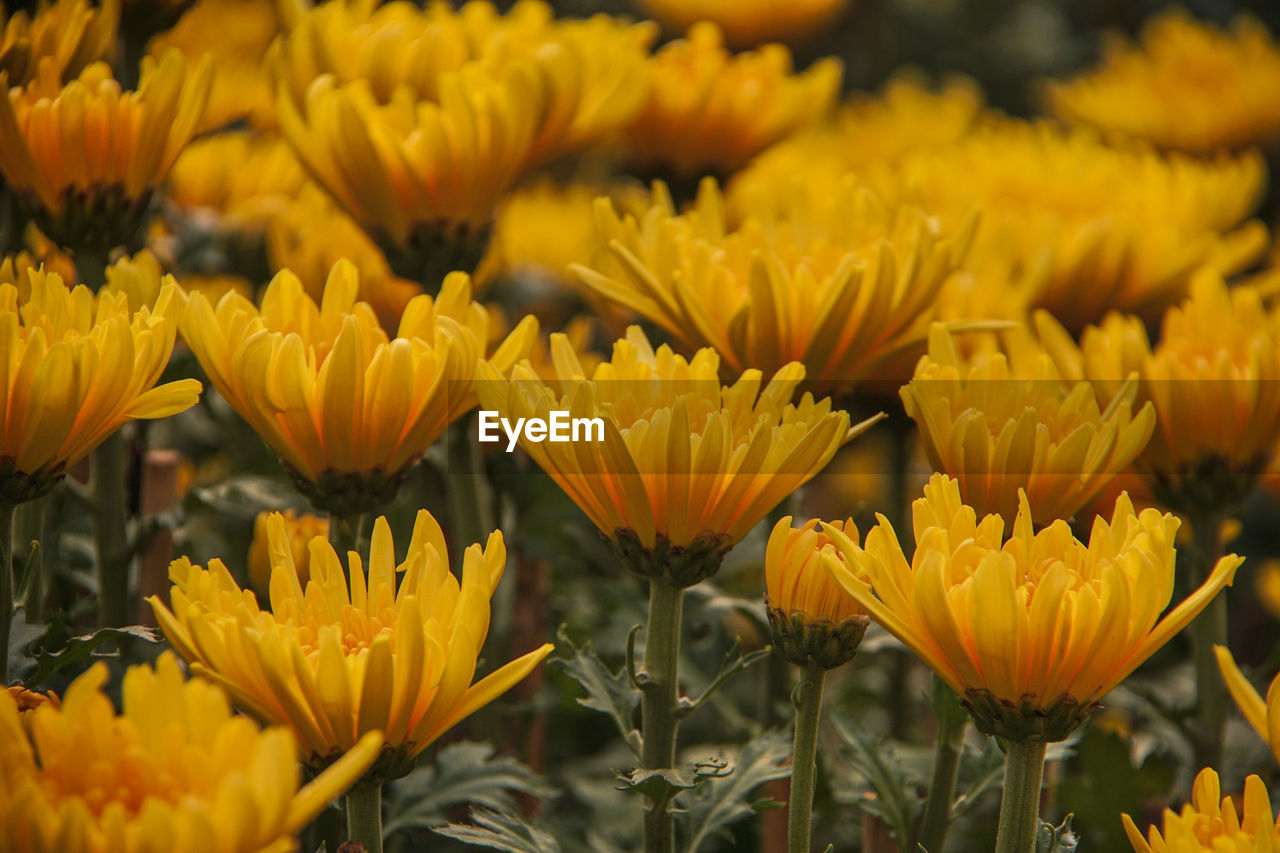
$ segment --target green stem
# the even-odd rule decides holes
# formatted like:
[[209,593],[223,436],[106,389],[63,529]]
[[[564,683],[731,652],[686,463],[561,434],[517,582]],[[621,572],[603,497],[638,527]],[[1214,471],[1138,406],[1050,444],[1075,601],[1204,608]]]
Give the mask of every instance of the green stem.
[[31,575],[24,605],[27,622],[42,622],[45,591],[44,567],[45,563],[45,549],[53,544],[45,529],[46,511],[51,495],[47,494],[23,504],[17,508],[15,542],[23,546],[28,560],[33,542],[39,542],[35,563],[31,568]]
[[816,752],[826,669],[811,661],[803,670],[792,696],[795,713],[794,741],[788,824],[788,853],[810,853],[811,815],[816,775]]
[[1007,746],[1004,782],[995,851],[999,853],[1034,853],[1039,821],[1038,815],[1046,748],[1045,742],[1025,741],[1008,741]]
[[[1214,597],[1190,626],[1196,684],[1196,714],[1193,741],[1198,767],[1220,767],[1228,707],[1213,646],[1227,644],[1228,620],[1226,595],[1221,593]],[[1220,517],[1207,514],[1191,519],[1193,542],[1190,564],[1190,573],[1192,592],[1207,580],[1222,550]]]
[[968,719],[953,690],[935,675],[933,686],[933,704],[938,726],[935,742],[935,753],[928,795],[921,824],[920,843],[928,853],[942,853],[950,824]]
[[8,686],[9,674],[8,667],[10,630],[14,611],[14,603],[12,554],[15,506],[3,504],[0,508],[0,688]]
[[348,839],[362,844],[366,853],[382,853],[383,847],[382,840],[381,785],[375,782],[362,781],[349,790],[346,796],[347,830]]
[[487,506],[483,464],[478,443],[471,438],[472,418],[464,418],[451,426],[448,437],[450,468],[448,472],[450,507],[452,522],[451,565],[460,568],[466,548],[475,543],[484,544],[493,528]]
[[[642,767],[646,769],[672,768],[675,764],[678,718],[678,663],[683,597],[683,590],[662,579],[650,580],[650,594],[643,663],[644,687],[641,698],[642,730]],[[674,829],[672,816],[668,810],[668,798],[664,795],[649,804],[644,821],[644,853],[671,853],[674,849]]]
[[341,563],[346,567],[347,555],[348,551],[358,550],[358,545],[363,532],[365,514],[359,514],[352,516],[343,516],[331,512],[328,517],[328,540],[338,556]]
[[91,521],[97,559],[99,618],[100,627],[121,627],[128,624],[129,550],[127,532],[127,460],[128,448],[122,432],[118,430],[101,443],[92,453],[90,487],[93,497]]

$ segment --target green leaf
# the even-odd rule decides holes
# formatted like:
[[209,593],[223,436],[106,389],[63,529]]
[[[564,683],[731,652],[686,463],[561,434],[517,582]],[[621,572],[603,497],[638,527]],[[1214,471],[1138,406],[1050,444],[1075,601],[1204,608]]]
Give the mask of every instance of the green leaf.
[[640,735],[632,721],[640,699],[640,692],[632,682],[625,665],[613,672],[592,650],[589,642],[580,647],[575,646],[562,629],[558,638],[568,649],[570,656],[554,658],[548,663],[561,669],[580,684],[586,693],[586,697],[579,697],[577,701],[584,706],[609,715],[624,740],[636,756],[640,755]]
[[911,842],[911,836],[921,809],[921,802],[901,767],[880,741],[859,726],[832,713],[831,720],[843,743],[841,753],[856,770],[865,777],[876,795],[874,799],[867,799],[860,804],[861,810],[882,820],[891,836],[901,849],[909,849]]
[[952,809],[952,821],[956,820],[975,806],[981,797],[989,791],[999,788],[1002,784],[1005,764],[1004,754],[993,738],[984,738],[984,749],[975,761],[968,761],[965,768],[970,777],[967,787],[954,803]]
[[433,829],[437,834],[460,841],[465,844],[499,850],[508,853],[560,853],[559,845],[551,834],[533,825],[518,815],[484,809],[472,809],[470,813],[473,824],[450,823],[446,826]]
[[1075,853],[1078,845],[1078,838],[1071,829],[1073,814],[1068,814],[1060,825],[1055,827],[1048,823],[1042,821],[1037,832],[1036,843],[1036,853]]
[[28,648],[46,633],[47,628],[44,624],[28,622],[25,617],[25,612],[24,608],[18,608],[14,613],[9,629],[8,664],[8,672],[12,675],[18,674],[26,667],[32,665],[27,653]]
[[384,833],[387,837],[396,832],[439,826],[448,823],[447,809],[462,804],[476,806],[495,812],[515,811],[517,804],[514,795],[523,794],[541,799],[551,798],[557,792],[544,779],[514,758],[494,755],[494,748],[486,743],[460,742],[442,748],[433,763],[419,767],[391,787]]
[[763,783],[790,776],[791,737],[785,729],[773,729],[763,733],[743,746],[729,773],[710,780],[695,791],[682,795],[676,802],[683,808],[676,816],[682,828],[682,837],[687,838],[686,853],[695,853],[707,842],[717,837],[728,837],[727,828],[738,820],[779,805],[771,799],[754,797],[754,793]]
[[41,647],[36,648],[33,655],[36,661],[36,669],[23,680],[24,686],[35,689],[50,676],[68,666],[83,662],[92,657],[113,657],[118,655],[118,651],[98,652],[99,647],[109,640],[118,639],[123,640],[130,639],[154,644],[161,642],[153,629],[139,624],[120,628],[103,628],[93,633],[68,638],[64,648],[51,652]]
[[619,782],[618,789],[639,792],[656,802],[667,802],[679,792],[693,788],[706,779],[718,778],[731,772],[725,760],[713,757],[700,762],[690,762],[675,768],[637,769],[616,772],[616,777]]

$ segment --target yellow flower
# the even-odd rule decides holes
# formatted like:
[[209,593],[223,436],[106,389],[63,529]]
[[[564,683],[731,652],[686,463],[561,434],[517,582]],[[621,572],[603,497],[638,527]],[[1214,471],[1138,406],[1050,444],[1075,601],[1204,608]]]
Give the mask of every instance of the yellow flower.
[[385,331],[394,334],[410,301],[422,292],[416,283],[394,276],[383,253],[360,227],[334,205],[315,185],[308,182],[292,198],[280,199],[281,205],[267,221],[266,249],[269,263],[274,270],[288,269],[297,275],[308,295],[317,301],[321,298],[329,272],[339,260],[350,260],[361,272],[357,298],[371,306]]
[[1018,741],[1064,739],[1097,705],[1100,699],[1192,620],[1232,578],[1242,559],[1233,555],[1221,558],[1204,584],[1160,619],[1173,593],[1176,517],[1150,509],[1137,513],[1125,494],[1118,499],[1110,521],[1095,517],[1088,545],[1075,539],[1068,524],[1059,518],[1036,533],[1025,493],[1007,541],[1001,517],[987,514],[979,523],[973,510],[962,503],[958,482],[936,473],[913,506],[915,551],[909,564],[890,523],[882,515],[862,546],[830,524],[824,528],[848,561],[825,560],[837,582],[891,633],[907,645],[963,698],[980,731]]
[[623,139],[631,160],[643,167],[665,167],[684,177],[696,177],[709,171],[726,177],[771,144],[826,117],[836,103],[843,68],[835,58],[821,59],[801,74],[793,74],[790,52],[780,44],[767,44],[755,51],[733,55],[724,48],[720,31],[714,24],[704,22],[692,25],[685,38],[668,43],[654,55],[649,64],[650,91],[647,101],[631,122]]
[[107,0],[98,6],[92,6],[85,0],[57,0],[41,6],[33,19],[26,10],[17,11],[4,22],[3,44],[0,48],[0,71],[7,73],[10,85],[24,86],[41,72],[61,81],[72,79],[93,62],[111,59],[114,51],[121,9],[119,0]]
[[727,193],[732,210],[749,206],[748,199],[759,193],[778,196],[778,189],[791,185],[800,175],[818,194],[849,172],[863,172],[878,165],[896,162],[912,151],[940,147],[958,141],[971,131],[982,113],[983,97],[975,82],[963,77],[948,78],[936,90],[916,74],[902,73],[890,80],[879,94],[854,94],[839,108],[831,121],[797,133],[766,149],[735,175]]
[[1189,299],[1165,313],[1158,343],[1152,346],[1142,320],[1113,313],[1083,333],[1079,349],[1047,315],[1037,315],[1042,337],[1049,341],[1059,366],[1068,374],[1094,383],[1104,404],[1121,394],[1127,377],[1138,374],[1138,403],[1153,402],[1158,425],[1136,464],[1151,481],[1157,501],[1185,512],[1201,508],[1218,512],[1248,498],[1280,439],[1280,309],[1266,309],[1261,292],[1246,286],[1229,289],[1213,270],[1203,270],[1194,278]]
[[963,359],[945,327],[936,323],[930,332],[929,352],[918,363],[913,380],[899,390],[906,412],[916,423],[926,452],[935,469],[956,478],[963,501],[979,515],[997,514],[1011,523],[1018,510],[1021,491],[1045,518],[1068,518],[1085,505],[1116,475],[1125,470],[1146,444],[1155,426],[1155,408],[1149,400],[1134,417],[1131,411],[1138,385],[1131,381],[1101,410],[1093,386],[1087,381],[1065,382],[1050,356],[1022,328],[1005,336],[1003,351],[982,351]]
[[281,29],[275,3],[265,0],[199,0],[186,10],[173,28],[151,40],[148,46],[149,55],[158,58],[171,49],[179,50],[193,63],[206,54],[213,56],[214,70],[208,104],[199,125],[200,131],[218,128],[243,120],[257,127],[270,127],[275,125],[274,95],[269,74],[264,64],[267,49]]
[[1248,723],[1267,744],[1276,760],[1280,763],[1280,675],[1273,679],[1267,691],[1265,702],[1237,666],[1231,653],[1225,646],[1217,645],[1214,650],[1223,678],[1230,693]]
[[1280,620],[1280,560],[1272,558],[1264,561],[1255,574],[1254,592],[1256,600],[1263,610],[1273,619]]
[[391,103],[405,87],[414,99],[442,103],[449,75],[468,65],[479,65],[499,77],[516,65],[525,64],[546,82],[547,105],[541,112],[528,158],[533,166],[589,145],[624,128],[646,95],[645,62],[648,47],[657,34],[652,22],[631,23],[600,14],[584,20],[556,20],[551,6],[539,0],[519,0],[502,16],[492,3],[474,0],[457,8],[437,0],[421,11],[410,4],[323,3],[296,16],[270,62],[299,103],[314,79],[329,73],[342,84],[363,80],[377,102]]
[[63,88],[57,79],[41,75],[27,86],[12,88],[0,102],[0,171],[29,210],[39,228],[63,246],[105,256],[114,247],[127,244],[142,225],[150,197],[194,133],[208,96],[212,66],[207,58],[191,70],[178,52],[170,52],[157,62],[144,59],[138,91],[123,92],[104,63],[94,63]]
[[[848,415],[806,393],[797,406],[789,403],[805,372],[800,364],[787,365],[766,385],[760,370],[748,370],[730,387],[719,385],[719,358],[712,349],[701,349],[689,362],[663,345],[656,352],[638,326],[614,344],[612,358],[596,367],[589,378],[565,335],[551,335],[551,350],[558,390],[540,378],[528,362],[516,365],[509,382],[493,367],[481,367],[484,380],[476,384],[483,406],[514,422],[516,418],[540,418],[550,423],[552,410],[568,411],[573,419],[597,419],[595,426],[585,422],[583,440],[563,442],[520,442],[528,454],[583,510],[620,553],[627,565],[643,573],[669,571],[676,586],[690,586],[716,570],[721,556],[780,501],[817,473],[844,443],[871,425],[877,417],[850,428]],[[683,568],[662,557],[668,553],[688,558]]]
[[546,83],[531,64],[516,64],[500,75],[473,64],[440,76],[440,102],[416,101],[408,88],[399,88],[390,104],[377,104],[364,80],[340,86],[332,75],[322,76],[308,88],[304,104],[297,105],[282,85],[277,104],[282,132],[310,174],[384,250],[396,274],[434,288],[448,270],[474,271],[483,253],[496,203],[525,167],[547,100]]
[[1262,23],[1246,15],[1236,18],[1230,32],[1194,20],[1184,11],[1173,7],[1144,24],[1139,48],[1115,37],[1107,46],[1101,67],[1069,81],[1050,84],[1046,93],[1053,112],[1066,121],[1091,126],[1115,138],[1144,140],[1162,148],[1207,154],[1224,148],[1271,147],[1280,141],[1280,104],[1274,96],[1280,85],[1280,49]]
[[20,685],[14,685],[7,688],[7,695],[13,700],[22,729],[30,738],[31,734],[31,723],[34,717],[34,711],[44,705],[48,704],[55,708],[61,708],[61,700],[57,693],[52,691],[46,693],[28,689]]
[[1274,820],[1268,791],[1259,776],[1251,775],[1245,780],[1242,810],[1237,812],[1235,801],[1229,796],[1222,796],[1218,774],[1212,768],[1204,768],[1196,777],[1193,787],[1191,802],[1184,805],[1180,813],[1165,808],[1162,829],[1150,826],[1145,840],[1128,814],[1121,814],[1124,828],[1135,853],[1254,853],[1273,849],[1280,844],[1280,825]]
[[719,27],[729,45],[736,49],[749,48],[767,41],[778,41],[791,44],[805,41],[833,22],[849,4],[850,0],[799,0],[787,3],[778,3],[773,0],[640,0],[639,5],[644,12],[660,20],[668,30],[681,31],[701,21],[710,21]]
[[374,732],[301,789],[296,746],[289,732],[281,728],[260,730],[245,717],[233,715],[221,689],[199,681],[184,681],[177,658],[166,651],[154,666],[132,666],[123,679],[123,713],[117,715],[103,691],[108,667],[99,662],[72,683],[60,708],[47,703],[29,714],[30,741],[20,725],[18,707],[8,693],[0,690],[0,847],[14,853],[60,853],[66,851],[129,853],[163,850],[204,850],[213,853],[284,853],[295,849],[294,838],[330,801],[355,783],[376,758],[383,738]]
[[[314,537],[326,538],[328,534],[329,524],[327,519],[308,513],[297,514],[292,510],[287,510],[281,515],[284,543],[289,549],[300,584],[306,585],[310,577],[310,557],[309,544]],[[248,574],[251,585],[260,595],[268,595],[273,567],[269,549],[270,518],[281,514],[263,510],[256,516],[253,534],[247,558]]]
[[793,360],[804,364],[809,389],[842,392],[875,373],[885,360],[901,352],[924,347],[932,304],[963,250],[966,235],[940,236],[932,220],[916,207],[888,207],[849,178],[828,189],[826,204],[815,208],[797,197],[787,216],[764,208],[735,228],[728,227],[722,198],[711,179],[704,180],[696,203],[679,215],[663,185],[655,185],[653,206],[640,217],[621,216],[605,201],[597,202],[599,240],[610,248],[616,271],[574,267],[586,285],[654,322],[690,347],[713,346],[734,373],[751,367],[774,373]]
[[[307,297],[297,276],[284,269],[266,288],[259,307],[235,293],[227,293],[215,307],[201,294],[192,294],[182,327],[183,335],[216,389],[280,456],[299,487],[318,508],[343,515],[368,511],[391,501],[408,470],[451,422],[476,405],[472,385],[488,340],[489,317],[483,307],[471,301],[469,279],[461,272],[447,277],[438,298],[420,294],[407,306],[394,339],[385,334],[369,304],[356,301],[359,274],[349,261],[339,261],[331,271],[320,304]],[[527,354],[536,333],[536,320],[523,321],[492,357],[498,371]]]
[[[797,530],[791,527],[792,518],[788,516],[777,521],[768,540],[765,559],[766,609],[776,650],[791,663],[804,667],[813,661],[828,670],[839,666],[853,657],[869,625],[868,613],[835,583],[823,563],[824,554],[840,559],[828,536],[816,529],[818,522],[812,519]],[[832,524],[857,540],[857,530],[851,519]]]
[[979,212],[978,224],[964,267],[983,285],[1021,291],[1030,305],[1048,309],[1069,329],[1076,332],[1113,309],[1138,313],[1148,320],[1184,295],[1192,273],[1206,263],[1228,275],[1247,267],[1266,250],[1266,230],[1258,221],[1245,222],[1259,200],[1264,180],[1263,160],[1255,153],[1209,160],[1109,148],[1084,131],[1065,133],[1046,126],[1005,122],[977,130],[954,145],[914,152],[869,179],[882,195],[916,204],[940,218],[945,234]]
[[166,185],[166,196],[182,208],[185,216],[200,219],[214,215],[220,227],[243,230],[260,229],[277,217],[302,191],[308,180],[291,149],[281,138],[250,131],[230,131],[199,138],[185,148],[174,164]]
[[431,514],[419,511],[406,557],[397,565],[389,525],[381,516],[374,525],[366,572],[359,554],[349,552],[348,576],[329,542],[316,537],[310,544],[311,579],[302,587],[280,515],[267,520],[272,567],[269,613],[261,610],[252,594],[241,590],[219,560],[211,561],[208,571],[180,558],[170,567],[172,612],[155,597],[148,599],[167,638],[197,674],[224,686],[240,708],[260,719],[289,726],[302,744],[305,760],[318,765],[351,748],[368,732],[385,732],[385,750],[374,773],[390,779],[412,768],[412,759],[448,729],[519,682],[553,649],[549,642],[471,684],[489,625],[489,601],[504,571],[506,553],[501,531],[492,532],[485,547],[468,546],[459,578],[450,572],[444,535]]
[[[171,277],[160,278],[158,266],[147,256],[122,261],[109,271],[113,283],[96,296],[86,287],[68,288],[57,274],[29,270],[25,298],[16,284],[0,283],[0,361],[7,366],[8,382],[0,385],[5,404],[0,405],[0,501],[12,504],[35,498],[54,486],[63,473],[129,420],[163,418],[194,406],[202,386],[193,378],[156,385],[170,358],[183,305],[181,292]],[[154,294],[153,302],[141,302],[147,294]]]

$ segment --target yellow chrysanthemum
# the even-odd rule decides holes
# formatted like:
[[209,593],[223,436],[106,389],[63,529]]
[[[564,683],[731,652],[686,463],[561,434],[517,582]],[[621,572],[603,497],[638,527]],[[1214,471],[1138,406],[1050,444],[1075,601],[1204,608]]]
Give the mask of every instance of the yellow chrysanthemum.
[[468,546],[459,578],[450,572],[444,535],[432,516],[423,509],[418,515],[405,559],[397,565],[389,525],[381,516],[374,525],[366,570],[359,554],[349,551],[349,578],[330,543],[318,537],[310,542],[311,579],[302,587],[280,515],[267,521],[271,556],[270,613],[260,609],[253,594],[240,589],[220,561],[211,561],[208,571],[180,558],[170,567],[172,612],[155,597],[149,599],[165,635],[196,673],[225,687],[239,707],[261,719],[291,727],[302,746],[305,759],[318,765],[351,748],[368,732],[385,732],[385,749],[375,774],[393,778],[412,768],[412,759],[448,729],[522,680],[552,649],[550,642],[471,683],[490,622],[489,601],[503,573],[507,555],[500,530],[491,534],[485,547]]
[[190,70],[180,53],[170,52],[156,63],[145,59],[137,92],[123,92],[104,63],[94,63],[63,88],[57,78],[42,75],[27,86],[12,88],[0,102],[0,171],[29,209],[39,228],[61,245],[105,256],[114,247],[127,244],[141,226],[152,191],[161,182],[193,134],[208,97],[213,64],[207,58]]
[[24,9],[4,18],[3,42],[0,46],[0,71],[6,72],[10,85],[24,86],[42,72],[63,82],[78,76],[90,63],[113,58],[121,9],[119,0],[108,0],[95,7],[85,0],[56,0],[52,3],[42,4],[33,18]]
[[1023,493],[1010,538],[1004,539],[1005,522],[996,514],[978,520],[973,510],[962,503],[958,482],[936,473],[912,508],[916,549],[909,564],[890,523],[882,515],[862,546],[830,524],[824,527],[847,561],[825,560],[837,582],[889,631],[907,645],[962,697],[981,731],[1019,741],[1064,739],[1094,708],[1100,699],[1192,620],[1231,581],[1242,559],[1233,555],[1220,559],[1206,582],[1161,619],[1173,593],[1177,517],[1150,509],[1137,513],[1125,494],[1118,500],[1109,524],[1102,516],[1095,518],[1088,545],[1075,539],[1068,524],[1059,518],[1035,533],[1029,504]]
[[157,59],[170,49],[180,50],[192,63],[207,53],[213,56],[214,72],[208,103],[199,125],[201,131],[218,128],[244,120],[257,127],[272,127],[275,123],[274,96],[269,73],[264,63],[267,50],[281,27],[275,3],[270,0],[201,0],[187,9],[173,28],[151,40],[147,51]]
[[[823,563],[824,554],[841,559],[829,537],[817,528],[818,521],[812,519],[797,529],[791,527],[792,517],[786,516],[775,524],[768,539],[765,557],[766,609],[776,650],[792,663],[802,667],[814,662],[826,669],[832,669],[850,660],[858,648],[870,622],[867,612],[835,583]],[[832,524],[857,540],[857,530],[851,519]]]
[[199,681],[185,681],[176,657],[166,651],[154,666],[132,666],[123,679],[123,713],[117,715],[103,691],[108,667],[100,662],[72,683],[60,708],[47,703],[24,717],[29,738],[19,720],[19,709],[8,693],[0,690],[0,848],[13,853],[141,853],[160,850],[205,851],[212,853],[286,853],[297,848],[294,839],[329,802],[356,782],[375,760],[383,737],[372,733],[301,789],[296,744],[285,728],[261,730],[245,717],[233,715],[221,689]]
[[807,40],[833,22],[849,4],[851,0],[800,0],[781,4],[773,0],[639,0],[638,6],[647,14],[659,20],[670,31],[681,32],[701,21],[710,21],[719,27],[729,45],[736,49],[750,48],[767,41],[778,41],[794,45]]
[[688,574],[671,577],[677,586],[687,586],[714,570],[720,556],[780,501],[817,473],[841,445],[871,425],[875,417],[851,428],[848,415],[806,393],[797,406],[789,402],[805,374],[801,364],[788,364],[766,385],[760,370],[747,370],[731,387],[720,386],[718,357],[712,349],[702,349],[689,362],[663,345],[656,352],[638,326],[614,344],[612,358],[596,367],[589,378],[565,335],[552,335],[551,348],[558,389],[541,379],[528,362],[516,365],[509,382],[495,368],[482,366],[483,380],[476,385],[483,406],[508,419],[540,418],[550,423],[552,410],[569,411],[571,418],[596,419],[578,442],[520,442],[528,454],[579,506],[635,569],[680,572],[651,554],[671,551],[689,555]]
[[1248,266],[1266,250],[1266,230],[1258,221],[1245,222],[1260,198],[1265,172],[1260,156],[1253,154],[1202,161],[1184,156],[1108,148],[1087,132],[1064,133],[1046,126],[1005,122],[976,130],[955,145],[915,152],[868,180],[887,197],[901,197],[940,217],[945,233],[979,212],[978,226],[964,266],[981,285],[1021,291],[1031,305],[1048,309],[1069,329],[1076,332],[1114,308],[1153,317],[1184,295],[1192,273],[1206,263],[1229,275]]
[[685,38],[667,43],[649,62],[650,91],[647,100],[631,122],[623,139],[630,158],[641,167],[665,167],[684,177],[697,177],[708,172],[726,176],[744,165],[753,156],[783,138],[828,117],[838,95],[843,66],[834,58],[821,59],[801,74],[793,74],[790,51],[780,44],[767,44],[755,51],[734,55],[725,50],[720,31],[713,23],[701,22],[690,28]]
[[805,366],[807,386],[820,391],[846,391],[898,352],[923,349],[934,300],[964,249],[965,235],[941,237],[933,220],[916,207],[889,207],[848,178],[828,191],[825,205],[815,208],[797,196],[786,217],[764,208],[733,230],[728,226],[722,199],[712,179],[704,180],[697,202],[679,215],[663,185],[655,185],[653,206],[639,218],[618,215],[606,200],[597,203],[599,239],[611,249],[616,273],[574,267],[588,286],[654,322],[692,348],[711,345],[734,373],[753,367],[771,373],[796,360]]
[[158,266],[141,256],[136,262],[127,258],[108,272],[114,282],[96,296],[86,287],[68,288],[56,274],[28,270],[26,287],[0,283],[0,358],[9,379],[0,388],[0,502],[13,504],[28,500],[52,488],[67,467],[80,460],[128,420],[163,418],[194,406],[202,385],[191,378],[156,386],[170,357],[183,307],[181,292],[171,277],[160,278]]
[[1037,317],[1043,338],[1051,342],[1055,358],[1067,374],[1093,382],[1105,404],[1122,392],[1127,377],[1138,375],[1138,402],[1153,402],[1158,426],[1136,464],[1151,481],[1157,500],[1186,512],[1200,508],[1220,512],[1249,496],[1280,440],[1280,308],[1267,309],[1260,291],[1244,286],[1228,289],[1218,274],[1204,269],[1194,278],[1189,299],[1165,312],[1159,341],[1153,345],[1140,318],[1113,314],[1084,332],[1078,348],[1046,314]]
[[249,229],[261,228],[274,219],[300,194],[307,183],[306,175],[289,146],[281,138],[249,131],[231,131],[204,137],[194,141],[183,151],[174,164],[166,185],[166,196],[182,208],[185,215],[199,219],[216,216],[216,224],[224,228]]
[[500,75],[473,64],[441,76],[440,102],[415,101],[409,89],[401,87],[388,105],[377,104],[364,80],[340,87],[333,76],[322,76],[309,87],[304,104],[297,105],[282,85],[277,103],[282,132],[312,176],[383,249],[397,274],[434,288],[447,270],[474,271],[487,243],[491,217],[498,200],[524,169],[547,102],[547,83],[531,64],[517,64]]
[[1148,400],[1135,417],[1131,412],[1138,385],[1130,381],[1102,410],[1090,382],[1064,380],[1051,358],[1022,328],[1005,336],[1001,349],[981,351],[963,359],[946,328],[937,323],[930,331],[929,351],[917,365],[913,380],[899,390],[907,414],[915,421],[926,452],[935,469],[957,479],[963,501],[979,515],[998,514],[1011,523],[1016,516],[1021,491],[1045,518],[1068,518],[1088,503],[1113,477],[1126,469],[1146,444],[1155,426],[1155,408]]
[[480,65],[499,77],[516,65],[526,64],[546,83],[546,107],[541,109],[529,155],[530,165],[537,165],[595,142],[621,129],[640,105],[647,91],[644,67],[648,47],[657,34],[652,22],[633,24],[601,14],[588,19],[555,19],[551,5],[537,0],[520,0],[504,15],[488,0],[471,0],[455,10],[449,3],[435,0],[421,10],[409,3],[325,2],[312,9],[295,9],[289,33],[281,42],[271,63],[299,103],[314,79],[329,73],[342,83],[364,80],[374,98],[381,103],[393,102],[406,87],[414,99],[442,103],[449,75],[468,65]]
[[266,246],[268,260],[273,270],[288,269],[297,275],[308,295],[319,302],[330,270],[340,260],[350,260],[361,272],[357,298],[371,306],[387,334],[394,334],[410,301],[423,291],[414,283],[398,277],[392,272],[383,253],[360,227],[338,208],[313,184],[308,183],[298,190],[296,198],[286,200],[268,222]]
[[910,152],[953,144],[971,131],[982,112],[983,98],[977,84],[965,77],[950,77],[936,90],[917,75],[907,73],[891,79],[878,94],[854,94],[837,111],[832,121],[794,135],[765,150],[734,176],[727,193],[732,211],[749,207],[751,198],[760,193],[777,196],[778,188],[788,186],[800,176],[818,192],[841,179],[847,172],[862,172],[875,165],[896,162]]
[[261,596],[268,596],[273,565],[269,549],[269,535],[272,516],[281,515],[283,540],[289,549],[300,584],[306,585],[310,577],[310,543],[313,538],[328,536],[329,524],[326,518],[307,513],[299,514],[287,509],[282,515],[270,511],[260,512],[255,518],[253,534],[247,558],[248,575],[252,588]]
[[1280,675],[1273,679],[1268,689],[1265,702],[1240,670],[1226,646],[1216,645],[1214,651],[1223,679],[1231,695],[1248,723],[1267,744],[1276,760],[1280,764]]
[[[285,269],[267,286],[259,306],[231,292],[214,307],[200,294],[192,294],[182,327],[183,335],[216,389],[280,456],[300,488],[319,508],[342,515],[368,511],[391,501],[408,467],[419,459],[450,422],[475,405],[473,385],[479,360],[486,354],[489,318],[484,308],[470,300],[470,280],[462,273],[448,276],[437,299],[421,294],[408,304],[394,339],[385,334],[369,304],[356,301],[358,274],[351,262],[341,261],[332,269],[319,305],[307,296],[297,276]],[[531,317],[519,325],[492,357],[496,370],[505,370],[530,351],[537,324]]]
[[1230,32],[1196,21],[1180,9],[1172,8],[1145,23],[1139,48],[1118,37],[1108,44],[1101,67],[1069,81],[1049,85],[1047,92],[1052,111],[1066,121],[1090,126],[1117,138],[1142,140],[1164,148],[1195,153],[1211,153],[1225,148],[1270,147],[1280,141],[1280,105],[1274,94],[1280,87],[1280,49],[1262,23],[1250,17],[1237,17]]
[[1151,825],[1145,839],[1128,814],[1121,814],[1124,828],[1135,853],[1260,853],[1276,849],[1280,844],[1280,824],[1274,819],[1269,794],[1260,777],[1251,774],[1245,781],[1241,811],[1237,811],[1236,802],[1231,796],[1222,796],[1218,774],[1212,768],[1204,768],[1196,777],[1193,787],[1191,802],[1185,804],[1180,813],[1165,808],[1162,828]]

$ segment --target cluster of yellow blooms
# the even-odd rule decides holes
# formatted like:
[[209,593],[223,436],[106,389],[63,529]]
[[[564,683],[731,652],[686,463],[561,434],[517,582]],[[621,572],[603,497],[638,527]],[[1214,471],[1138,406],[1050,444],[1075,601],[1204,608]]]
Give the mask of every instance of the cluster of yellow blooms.
[[[1266,183],[1263,151],[1280,140],[1280,52],[1260,24],[1242,19],[1229,34],[1169,13],[1151,22],[1138,46],[1116,44],[1096,71],[1046,89],[1059,124],[1010,119],[987,109],[974,82],[904,77],[840,104],[841,63],[828,57],[796,72],[790,50],[841,14],[846,1],[642,3],[676,37],[653,50],[660,26],[621,18],[558,19],[542,0],[418,4],[364,0],[199,0],[127,58],[118,50],[123,0],[62,0],[6,18],[0,48],[0,191],[21,215],[0,270],[0,674],[8,682],[14,508],[40,499],[130,421],[173,417],[198,404],[199,380],[162,381],[176,346],[272,451],[321,516],[261,514],[242,581],[222,560],[171,562],[169,593],[146,598],[173,652],[123,675],[121,712],[106,697],[107,668],[95,664],[59,697],[0,684],[0,849],[285,851],[328,802],[347,791],[351,833],[379,851],[377,792],[455,725],[520,682],[552,651],[548,642],[496,668],[482,657],[508,552],[500,529],[471,542],[456,508],[447,530],[422,509],[399,559],[386,515],[362,539],[361,520],[386,510],[417,463],[478,404],[513,422],[568,416],[600,425],[598,441],[519,443],[650,589],[640,696],[644,770],[675,766],[678,720],[698,706],[679,696],[682,594],[717,572],[726,553],[884,415],[854,421],[852,400],[893,385],[933,473],[918,500],[889,509],[863,537],[853,519],[773,523],[763,557],[767,620],[776,651],[799,668],[791,849],[806,849],[817,719],[825,673],[852,659],[872,621],[910,648],[960,698],[980,732],[1009,742],[1006,804],[1038,795],[1045,744],[1066,739],[1118,685],[1184,628],[1192,628],[1204,762],[1189,803],[1143,835],[1126,814],[1123,825],[1137,853],[1272,850],[1280,835],[1261,779],[1249,777],[1239,810],[1216,776],[1223,720],[1206,696],[1219,677],[1280,762],[1280,676],[1262,700],[1225,649],[1223,596],[1243,558],[1220,554],[1219,525],[1249,498],[1280,444],[1280,312],[1271,275],[1236,282],[1268,253],[1268,228],[1254,217]],[[671,849],[669,799],[647,790],[646,850]],[[1184,520],[1193,527],[1192,581],[1175,605],[1175,538]],[[505,287],[530,289],[528,317],[476,301]],[[1000,819],[1000,851],[1032,850],[1012,806]],[[1120,474],[1136,473],[1165,512],[1112,490]],[[569,321],[582,297],[613,336],[606,358],[588,320]],[[540,339],[538,313],[564,329]],[[658,178],[646,189],[615,170]]]

